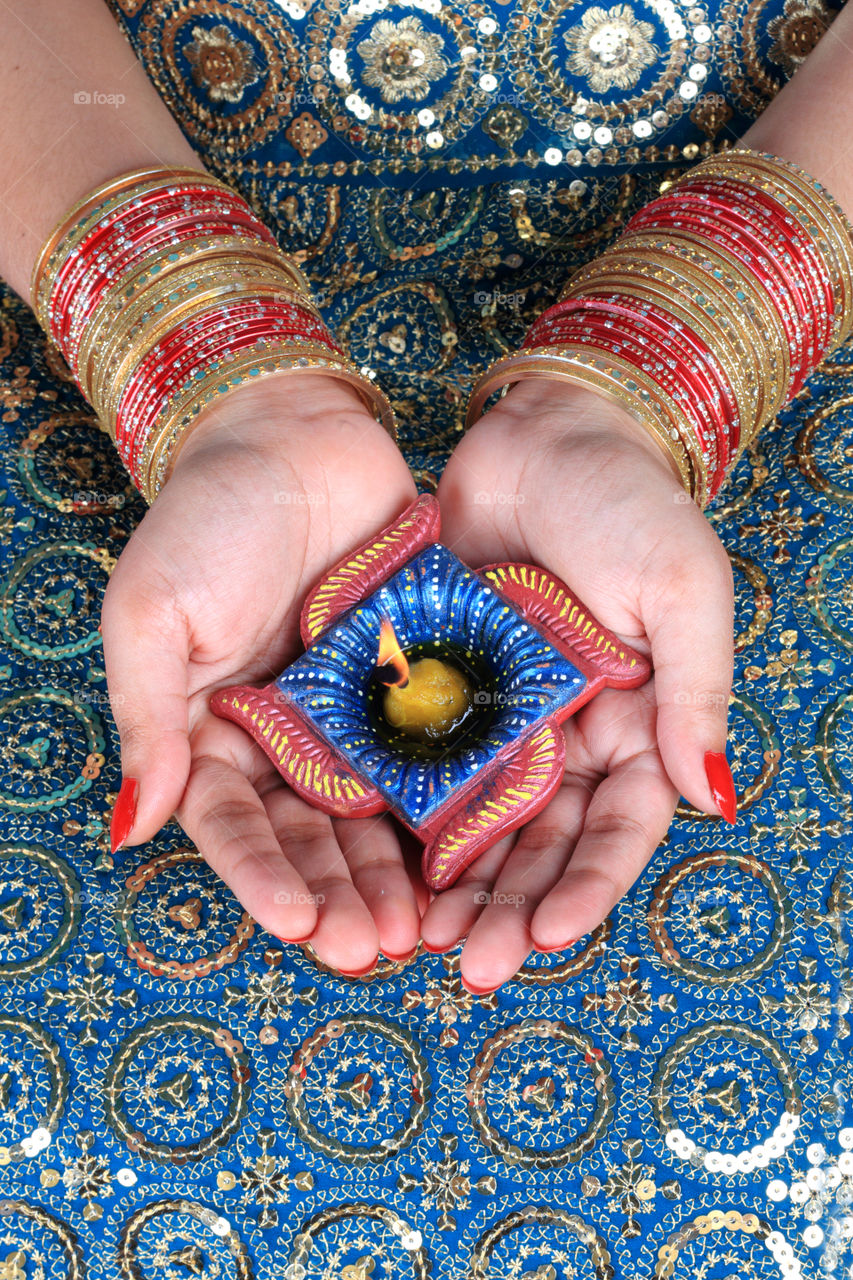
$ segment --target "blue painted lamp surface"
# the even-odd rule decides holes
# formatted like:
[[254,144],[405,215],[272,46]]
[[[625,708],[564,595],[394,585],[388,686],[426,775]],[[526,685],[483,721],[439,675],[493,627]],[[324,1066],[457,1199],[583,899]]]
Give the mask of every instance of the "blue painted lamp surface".
[[[522,734],[576,700],[587,684],[586,677],[510,604],[444,546],[436,544],[419,553],[369,597],[342,617],[283,672],[275,683],[288,700],[349,763],[354,771],[382,790],[389,808],[413,828],[419,826]],[[435,759],[420,759],[383,729],[373,709],[378,646],[382,617],[388,617],[404,653],[435,642],[474,661],[483,675],[475,696],[483,710],[493,713],[480,733],[476,728],[456,748],[446,748]]]
[[[267,754],[288,784],[311,804],[337,816],[365,816],[389,810],[424,842],[424,877],[434,890],[448,887],[480,853],[541,810],[562,781],[566,743],[559,724],[605,687],[635,687],[651,675],[648,661],[601,625],[558,578],[532,565],[496,564],[474,572],[438,541],[439,513],[436,499],[424,495],[393,524],[331,569],[305,600],[299,625],[306,650],[266,687],[233,686],[213,694],[210,705],[216,713],[241,725]],[[390,623],[399,648],[414,675],[418,659],[430,657],[455,670],[468,699],[458,726],[425,742],[416,742],[383,711],[379,642],[383,619]]]

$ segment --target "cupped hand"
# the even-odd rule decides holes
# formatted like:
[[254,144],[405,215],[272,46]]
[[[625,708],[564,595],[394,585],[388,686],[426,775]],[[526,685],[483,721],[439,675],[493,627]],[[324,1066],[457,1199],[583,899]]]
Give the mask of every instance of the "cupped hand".
[[419,912],[415,883],[406,873],[397,834],[389,819],[332,820],[296,797],[248,734],[208,709],[210,693],[232,683],[268,684],[299,651],[298,613],[305,595],[329,567],[399,515],[416,495],[410,472],[392,440],[366,409],[354,389],[336,379],[309,372],[277,375],[227,394],[205,411],[177,457],[173,473],[123,549],[104,596],[102,629],[108,688],[121,743],[122,776],[139,782],[136,816],[125,843],[139,844],[152,838],[174,814],[196,847],[260,925],[284,940],[309,940],[322,961],[351,973],[370,968],[379,951],[396,958],[410,952],[419,942]]
[[[517,383],[462,439],[444,471],[438,493],[442,511],[442,540],[473,568],[499,561],[533,562],[557,574],[604,625],[652,660],[654,678],[634,690],[605,689],[563,725],[568,752],[562,785],[544,810],[521,829],[492,847],[450,888],[432,900],[420,924],[425,946],[443,951],[465,937],[461,960],[462,978],[473,991],[492,990],[515,974],[532,949],[558,951],[599,926],[641,873],[670,825],[680,792],[695,808],[717,815],[722,811],[706,774],[705,755],[725,753],[727,713],[733,673],[733,582],[729,558],[708,520],[684,491],[661,447],[630,414],[595,391],[537,377]],[[733,820],[734,792],[724,781],[722,806]]]

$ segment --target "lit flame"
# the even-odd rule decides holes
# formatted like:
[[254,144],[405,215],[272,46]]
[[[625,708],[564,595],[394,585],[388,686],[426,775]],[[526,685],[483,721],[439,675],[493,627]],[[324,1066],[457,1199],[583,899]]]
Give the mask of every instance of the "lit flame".
[[409,665],[400,647],[399,642],[389,619],[383,618],[381,623],[379,645],[377,659],[377,666],[381,668],[390,667],[396,675],[395,679],[390,678],[390,671],[383,671],[380,678],[383,684],[403,687],[407,684],[409,677]]

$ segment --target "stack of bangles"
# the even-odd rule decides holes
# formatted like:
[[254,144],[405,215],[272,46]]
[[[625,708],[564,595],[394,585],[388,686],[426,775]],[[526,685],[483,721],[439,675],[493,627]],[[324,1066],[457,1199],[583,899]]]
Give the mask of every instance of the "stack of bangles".
[[556,302],[535,320],[517,352],[494,361],[472,390],[466,427],[475,422],[487,398],[501,385],[501,395],[522,378],[548,376],[594,389],[625,407],[657,440],[691,498],[702,508],[714,497],[755,435],[801,387],[812,370],[853,331],[853,227],[827,190],[796,165],[767,154],[740,148],[719,152],[693,168],[631,218],[619,240],[571,277]]
[[204,407],[223,393],[267,374],[308,369],[344,380],[355,386],[367,407],[395,437],[394,413],[384,394],[352,363],[321,318],[303,273],[278,247],[274,235],[258,220],[245,200],[225,184],[199,170],[150,168],[126,173],[98,187],[71,209],[43,246],[32,272],[32,299],[37,318],[66,361],[76,383],[116,445],[133,482],[150,504],[171,473],[179,450]]

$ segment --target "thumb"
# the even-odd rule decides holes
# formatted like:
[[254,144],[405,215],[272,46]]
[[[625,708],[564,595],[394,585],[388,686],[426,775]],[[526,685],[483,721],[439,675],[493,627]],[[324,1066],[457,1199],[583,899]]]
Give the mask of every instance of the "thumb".
[[733,673],[734,588],[730,560],[712,527],[695,509],[685,513],[689,524],[680,524],[667,544],[678,548],[678,559],[657,567],[648,605],[643,600],[642,615],[651,650],[657,706],[657,740],[664,767],[683,797],[697,809],[722,816],[730,823],[736,821],[736,794],[726,755],[727,720]]
[[112,709],[121,744],[122,783],[111,823],[111,846],[113,851],[126,844],[140,844],[150,839],[170,820],[182,799],[189,773],[191,756],[188,733],[187,679],[189,640],[186,621],[174,605],[172,593],[165,589],[142,588],[138,574],[122,572],[119,560],[104,597],[101,623],[105,667]]

